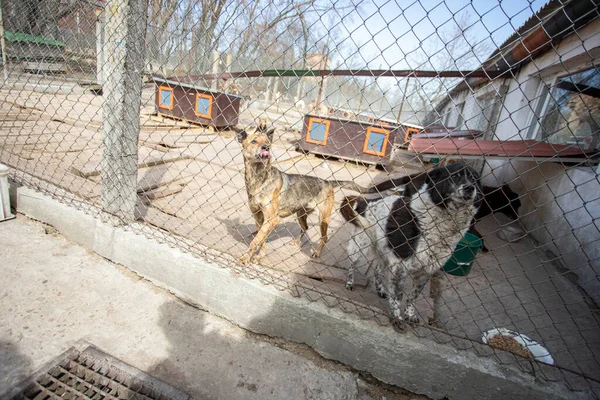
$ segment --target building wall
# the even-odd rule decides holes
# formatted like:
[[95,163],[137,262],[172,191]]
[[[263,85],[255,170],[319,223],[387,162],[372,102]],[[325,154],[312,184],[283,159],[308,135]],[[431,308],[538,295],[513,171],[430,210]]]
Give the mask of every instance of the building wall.
[[[490,185],[507,183],[522,196],[521,223],[542,249],[553,254],[563,267],[576,274],[579,285],[600,305],[600,192],[599,167],[583,166],[579,167],[565,166],[559,163],[499,160],[486,160],[482,173],[483,182]],[[450,127],[456,126],[461,119],[458,115],[460,110],[464,122],[459,128],[484,130],[484,123],[480,117],[486,108],[480,99],[493,94],[495,109],[489,111],[492,119],[486,138],[498,140],[513,140],[540,139],[532,135],[531,126],[538,123],[536,109],[540,86],[545,82],[550,85],[555,77],[591,67],[600,54],[600,18],[565,38],[561,42],[523,66],[514,79],[498,80],[479,87],[473,91],[469,90],[454,94],[440,114],[438,121]]]
[[[499,160],[489,160],[483,172],[484,182],[489,184],[508,182],[515,191],[524,195],[521,220],[531,235],[538,241],[540,246],[556,255],[563,266],[575,273],[581,286],[600,305],[600,222],[600,185],[597,168],[588,166],[570,167],[558,163],[510,162]],[[589,66],[600,44],[600,20],[596,19],[578,32],[565,38],[556,46],[523,67],[514,81],[509,81],[509,86],[494,134],[496,139],[503,140],[529,139],[528,135],[530,126],[537,123],[537,119],[533,118],[538,90],[543,79],[548,80],[557,74],[562,74]]]

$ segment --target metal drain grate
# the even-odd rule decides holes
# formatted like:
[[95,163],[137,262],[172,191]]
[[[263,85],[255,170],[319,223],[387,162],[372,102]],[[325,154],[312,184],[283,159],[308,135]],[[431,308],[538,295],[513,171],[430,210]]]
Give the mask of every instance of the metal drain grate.
[[144,400],[185,400],[190,399],[188,395],[145,373],[109,356],[93,346],[90,346],[81,352],[73,348],[44,367],[16,389],[17,393],[10,396],[14,400],[52,400],[56,399],[115,400],[127,399]]

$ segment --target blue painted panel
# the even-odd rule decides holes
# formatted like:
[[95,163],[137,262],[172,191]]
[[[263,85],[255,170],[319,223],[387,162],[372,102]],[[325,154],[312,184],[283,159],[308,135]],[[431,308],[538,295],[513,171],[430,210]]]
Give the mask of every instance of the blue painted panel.
[[368,140],[367,149],[368,150],[373,151],[378,153],[382,151],[384,143],[385,140],[387,135],[382,133],[374,132],[370,132]]
[[208,115],[209,113],[210,104],[210,100],[207,98],[202,97],[198,97],[197,99],[196,106],[196,112],[199,114]]
[[311,140],[322,142],[325,140],[326,128],[326,124],[313,122],[311,126],[311,130],[309,136]]
[[163,89],[161,89],[160,92],[160,105],[166,107],[170,107],[172,106],[171,101],[171,91]]

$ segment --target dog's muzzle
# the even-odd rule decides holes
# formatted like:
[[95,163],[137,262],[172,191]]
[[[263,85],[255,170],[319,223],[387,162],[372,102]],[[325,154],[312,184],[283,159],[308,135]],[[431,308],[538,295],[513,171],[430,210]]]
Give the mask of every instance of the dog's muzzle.
[[269,159],[271,156],[271,154],[269,146],[264,145],[262,146],[261,146],[257,154],[257,158],[264,159]]
[[470,201],[474,199],[475,197],[476,191],[476,187],[472,185],[463,185],[459,190],[459,194],[461,198],[465,201]]

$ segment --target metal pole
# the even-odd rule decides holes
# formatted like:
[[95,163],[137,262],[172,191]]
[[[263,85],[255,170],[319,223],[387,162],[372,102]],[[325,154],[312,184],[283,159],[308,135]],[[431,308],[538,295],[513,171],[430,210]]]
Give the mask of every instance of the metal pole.
[[400,107],[397,118],[398,122],[401,122],[401,115],[403,110],[403,106],[406,99],[407,91],[408,89],[409,79],[407,76],[405,86],[402,99],[401,102]]
[[2,4],[1,0],[0,1],[0,43],[2,55],[3,69],[4,82],[7,82],[8,78],[7,60],[6,51],[5,40],[3,20],[2,13]]
[[[319,88],[317,100],[315,106],[317,108],[319,107],[322,101],[323,94],[325,86],[325,76],[322,76],[319,86]],[[323,49],[323,57],[325,57],[321,60],[320,67],[322,64],[323,68],[323,69],[327,69],[328,60],[329,56],[329,50],[327,46],[325,45]]]
[[365,78],[360,94],[360,100],[359,102],[357,114],[360,114],[362,107],[362,106],[364,99],[364,91],[366,90],[366,86],[367,82]]

